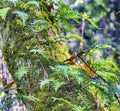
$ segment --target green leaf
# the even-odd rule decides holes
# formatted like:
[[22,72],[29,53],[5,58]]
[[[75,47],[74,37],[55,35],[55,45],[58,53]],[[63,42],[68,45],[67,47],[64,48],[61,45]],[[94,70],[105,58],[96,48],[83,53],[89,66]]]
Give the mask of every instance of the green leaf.
[[8,0],[6,1],[10,2],[14,4],[14,6],[16,6],[16,2],[20,1],[18,0]]
[[21,21],[22,19],[23,25],[24,26],[25,26],[25,22],[28,20],[29,16],[27,13],[20,11],[13,11],[13,14],[16,14],[19,18],[20,16]]
[[32,22],[30,27],[33,31],[38,32],[39,32],[43,30],[47,30],[49,27],[48,22],[45,20],[34,20],[33,23]]
[[55,67],[51,66],[48,67],[53,71],[55,71]]
[[0,16],[3,18],[1,19],[5,19],[8,11],[10,10],[10,7],[8,7],[6,8],[0,9]]
[[45,24],[48,22],[45,20],[33,20],[35,21],[31,24],[38,24],[36,23]]
[[61,82],[57,80],[53,80],[55,81],[52,81],[53,85],[53,88],[55,89],[56,93],[57,91],[61,86],[65,84],[65,82]]
[[82,18],[89,21],[95,28],[100,29],[97,25],[87,14],[88,13],[84,13],[80,15],[82,16]]
[[40,86],[41,90],[42,89],[44,85],[49,84],[51,80],[49,79],[43,79],[45,80],[40,80],[40,84],[39,82]]
[[82,37],[78,35],[73,35],[69,36],[65,36],[65,39],[74,39],[72,38],[79,40],[80,41],[84,41]]
[[71,22],[67,21],[69,20],[63,19],[61,21],[68,29],[72,30],[73,28],[72,24],[69,23]]
[[77,21],[80,17],[78,11],[70,9],[70,8],[64,5],[63,4],[59,11],[59,13],[58,13],[60,17],[68,19],[74,19],[72,20],[79,22]]
[[81,106],[73,105],[73,110],[76,111],[85,111],[85,107],[82,108]]
[[27,74],[28,70],[28,68],[23,66],[22,68],[21,66],[20,70],[19,68],[15,74],[16,79],[20,81],[25,74]]
[[73,104],[67,100],[63,99],[65,98],[60,98],[52,97],[53,101],[54,102],[58,101],[65,102],[63,103],[70,105],[68,106],[72,106],[72,109],[75,111],[85,111],[85,107],[81,108],[83,107],[79,106]]
[[69,77],[69,73],[70,67],[66,65],[57,65],[54,67],[58,70],[55,71],[62,71],[62,72],[67,79],[69,79],[68,75]]
[[32,100],[30,101],[37,102],[37,103],[40,102],[42,101],[40,99],[33,96],[29,96],[20,94],[17,94],[17,97],[20,98],[27,100]]
[[39,54],[43,56],[45,58],[49,58],[49,53],[46,51],[38,49],[33,49],[28,52],[31,52],[35,54]]
[[81,74],[74,74],[73,76],[78,83],[79,84],[83,83],[83,82],[85,78],[84,76],[86,75],[84,74],[85,75]]
[[34,5],[39,9],[40,9],[39,2],[37,1],[31,1],[27,2],[27,5]]
[[47,0],[47,2],[52,3],[54,3],[56,5],[60,5],[60,1],[59,3],[60,0]]
[[98,44],[98,47],[103,49],[108,48],[112,48],[112,46],[107,44]]

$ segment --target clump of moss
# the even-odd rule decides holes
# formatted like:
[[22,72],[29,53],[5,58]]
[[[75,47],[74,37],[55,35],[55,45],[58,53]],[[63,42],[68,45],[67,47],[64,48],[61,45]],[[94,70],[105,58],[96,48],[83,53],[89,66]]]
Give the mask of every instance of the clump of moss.
[[[36,97],[40,99],[42,101],[36,105],[35,110],[36,111],[46,111],[44,110],[51,111],[62,111],[60,110],[69,111],[73,111],[74,104],[75,105],[80,106],[82,108],[86,111],[87,110],[91,111],[95,110],[96,106],[94,105],[96,105],[93,97],[90,92],[89,92],[86,90],[82,88],[81,88],[78,90],[75,89],[74,91],[69,91],[65,90],[62,88],[56,92],[53,90],[41,91],[37,93]],[[57,100],[54,101],[54,97],[57,98],[58,98]],[[93,104],[90,103],[92,102]],[[74,87],[76,87],[75,85]],[[59,101],[59,99],[59,97],[60,99]]]

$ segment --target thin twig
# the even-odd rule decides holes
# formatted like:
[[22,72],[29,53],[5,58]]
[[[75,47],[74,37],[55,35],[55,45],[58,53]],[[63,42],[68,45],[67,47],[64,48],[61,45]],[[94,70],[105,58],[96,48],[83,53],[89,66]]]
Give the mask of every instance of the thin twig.
[[82,22],[83,20],[82,25],[82,31],[81,36],[84,37],[84,33],[85,25],[85,19],[83,17]]

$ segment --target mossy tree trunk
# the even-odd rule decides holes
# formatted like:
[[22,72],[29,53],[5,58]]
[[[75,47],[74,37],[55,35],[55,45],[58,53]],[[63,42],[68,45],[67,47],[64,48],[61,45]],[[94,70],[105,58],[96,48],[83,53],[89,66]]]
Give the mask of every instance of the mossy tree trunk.
[[[67,106],[63,106],[61,103],[62,107],[63,108],[59,109],[61,107],[57,106],[57,103],[52,103],[52,101],[51,97],[57,97],[64,98],[71,101],[73,103],[80,105],[79,101],[83,101],[81,100],[80,100],[77,94],[82,94],[86,100],[95,104],[95,102],[91,94],[82,88],[83,87],[74,86],[73,91],[68,91],[61,88],[58,92],[55,92],[52,88],[48,88],[43,91],[40,89],[40,85],[39,84],[40,80],[44,78],[44,68],[48,75],[48,79],[50,75],[51,77],[53,72],[50,70],[49,66],[53,66],[57,64],[62,64],[63,61],[67,58],[68,54],[67,52],[68,50],[67,46],[62,42],[56,42],[55,38],[59,36],[59,32],[57,27],[54,22],[55,17],[51,14],[50,9],[49,3],[44,0],[40,0],[39,5],[40,9],[34,5],[30,5],[26,4],[27,2],[20,1],[15,5],[11,3],[6,4],[10,7],[10,10],[8,11],[6,19],[0,21],[1,27],[1,32],[2,36],[3,46],[2,48],[5,59],[6,62],[10,72],[12,75],[17,85],[18,92],[21,94],[34,96],[38,98],[43,101],[40,104],[36,103],[30,103],[30,101],[25,101],[26,104],[29,110],[33,110],[34,109],[37,111],[50,111],[48,110],[56,111],[67,110],[65,111],[71,110],[71,108]],[[23,76],[20,81],[16,78],[15,74],[19,68],[24,66],[24,67],[28,67],[29,70],[28,73]],[[40,24],[35,23],[34,25],[35,19],[36,21],[40,20]],[[85,103],[81,103],[81,107],[82,105],[84,108]],[[26,20],[25,16],[29,16]],[[92,106],[93,110],[96,106]],[[16,12],[14,11],[20,11],[20,13]],[[40,53],[40,50],[44,51]]]

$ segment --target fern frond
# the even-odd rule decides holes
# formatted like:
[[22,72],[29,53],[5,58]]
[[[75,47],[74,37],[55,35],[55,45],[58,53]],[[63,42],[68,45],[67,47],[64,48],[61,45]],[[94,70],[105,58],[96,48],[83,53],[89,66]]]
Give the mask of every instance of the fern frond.
[[66,83],[62,81],[63,82],[61,82],[57,80],[52,80],[53,86],[54,90],[55,88],[56,93],[58,89],[65,84],[66,84]]
[[73,104],[67,100],[63,99],[65,98],[60,98],[52,97],[53,101],[53,102],[58,101],[64,102],[65,103],[71,106],[74,111],[84,111],[85,107],[78,106]]
[[5,19],[8,11],[10,10],[10,7],[5,8],[1,9],[0,10],[0,15],[2,19]]
[[30,28],[35,32],[39,32],[43,30],[48,30],[49,26],[47,21],[45,20],[34,20],[33,23],[32,22]]
[[28,52],[30,52],[35,54],[39,54],[43,56],[44,58],[48,59],[49,57],[49,53],[46,51],[39,49],[33,49]]
[[81,17],[86,20],[90,22],[95,28],[100,29],[97,25],[87,14],[88,13],[85,13],[81,14]]
[[15,7],[16,5],[16,3],[20,0],[6,0],[9,2],[14,4]]
[[85,107],[82,108],[81,106],[74,105],[73,108],[74,111],[84,111]]
[[61,19],[61,21],[68,29],[72,30],[73,28],[73,27],[67,19]]
[[30,1],[25,4],[30,5],[35,5],[39,10],[40,8],[40,3],[37,1]]
[[22,67],[19,69],[18,70],[15,74],[15,76],[17,80],[21,80],[24,75],[27,74],[28,70],[28,68],[26,67]]
[[40,80],[40,84],[39,82],[40,86],[40,89],[43,89],[43,86],[50,83],[52,81],[49,79],[43,79],[45,80]]
[[63,8],[62,6],[58,12],[59,16],[62,17],[66,18],[67,19],[75,19],[73,20],[80,18],[79,13],[75,10],[73,10],[65,6]]
[[25,22],[28,20],[29,16],[27,13],[20,11],[13,11],[13,14],[16,14],[19,18],[20,16],[21,21],[22,19],[23,25],[24,26],[25,26]]
[[47,0],[48,3],[52,3],[58,6],[60,5],[60,0]]
[[79,40],[80,41],[84,41],[82,37],[78,35],[73,35],[69,36],[65,36],[65,39],[74,39],[72,38]]
[[17,98],[30,100],[38,103],[38,102],[42,102],[41,101],[40,99],[33,96],[29,96],[20,94],[17,94]]

